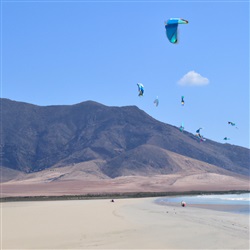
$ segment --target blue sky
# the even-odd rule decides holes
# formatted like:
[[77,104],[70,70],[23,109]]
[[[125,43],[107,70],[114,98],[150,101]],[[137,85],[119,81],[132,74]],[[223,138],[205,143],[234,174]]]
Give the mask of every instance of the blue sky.
[[[88,100],[92,100],[110,106],[120,106],[135,105],[156,119],[178,127],[184,122],[185,130],[194,133],[199,127],[203,127],[202,133],[205,137],[223,143],[224,136],[231,137],[229,143],[249,148],[249,1],[96,1],[7,1],[1,0],[1,97],[41,105],[55,105],[74,104]],[[188,20],[188,24],[179,25],[179,44],[171,44],[166,37],[164,22],[173,17],[179,17]],[[203,78],[194,87],[180,81],[185,75]],[[138,97],[137,86],[138,81],[144,85],[145,93],[143,97]],[[159,96],[160,103],[157,109],[153,103],[155,96]],[[237,124],[238,130],[226,123],[231,120]],[[185,95],[185,106],[181,106],[181,95]]]

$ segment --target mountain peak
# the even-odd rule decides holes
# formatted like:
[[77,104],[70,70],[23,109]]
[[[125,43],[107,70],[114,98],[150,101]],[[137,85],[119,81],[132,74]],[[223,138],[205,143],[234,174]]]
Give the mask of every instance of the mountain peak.
[[239,174],[248,175],[249,171],[249,149],[226,144],[217,143],[209,140],[202,144],[194,135],[187,132],[181,133],[178,128],[158,121],[153,118],[136,106],[110,107],[91,100],[72,105],[39,106],[5,99],[1,99],[2,105],[2,151],[3,155],[2,166],[24,172],[32,172],[57,166],[63,166],[92,161],[99,161],[103,163],[99,168],[107,174],[114,177],[129,174],[162,173],[166,174],[175,171],[183,169],[184,159],[179,167],[175,167],[177,160],[172,159],[178,157],[194,160],[206,164],[210,164],[219,168],[223,171],[228,171]]

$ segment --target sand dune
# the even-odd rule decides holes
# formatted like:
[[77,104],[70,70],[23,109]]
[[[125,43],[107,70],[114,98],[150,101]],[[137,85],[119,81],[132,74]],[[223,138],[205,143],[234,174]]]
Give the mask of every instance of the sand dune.
[[168,192],[199,191],[217,191],[240,190],[249,190],[249,180],[246,178],[240,178],[231,176],[227,176],[213,173],[206,173],[187,175],[176,174],[168,175],[157,175],[148,177],[136,176],[130,176],[115,178],[116,179],[90,178],[75,179],[61,180],[55,180],[52,173],[50,176],[51,180],[41,177],[37,178],[23,179],[7,182],[1,184],[1,192],[2,197],[25,196],[40,196],[45,195],[49,196],[56,195],[70,195],[93,194],[139,192]]
[[2,169],[5,173],[6,177],[1,184],[1,197],[26,196],[50,196],[71,195],[92,194],[115,193],[142,192],[167,192],[200,191],[218,191],[241,190],[250,190],[249,182],[248,178],[241,175],[236,175],[224,174],[213,172],[206,172],[206,166],[203,168],[194,167],[187,170],[171,174],[162,175],[138,176],[124,176],[115,178],[111,178],[101,172],[98,166],[98,162],[94,161],[93,162],[83,163],[57,168],[50,168],[42,171],[26,174],[11,170]]

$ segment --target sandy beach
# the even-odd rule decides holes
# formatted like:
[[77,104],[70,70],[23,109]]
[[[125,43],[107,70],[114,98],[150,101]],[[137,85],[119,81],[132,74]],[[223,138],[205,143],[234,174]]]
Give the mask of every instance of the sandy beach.
[[249,215],[237,214],[192,207],[184,207],[164,206],[153,203],[156,198],[143,198],[139,199],[116,199],[114,203],[107,199],[95,200],[57,201],[15,202],[11,202],[1,203],[1,231],[2,229],[1,249],[249,249]]

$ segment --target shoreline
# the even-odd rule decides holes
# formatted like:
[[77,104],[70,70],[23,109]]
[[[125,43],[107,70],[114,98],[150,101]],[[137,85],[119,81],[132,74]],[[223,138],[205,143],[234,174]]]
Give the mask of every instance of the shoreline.
[[234,194],[238,194],[249,193],[249,190],[230,190],[228,191],[198,191],[176,192],[132,192],[124,193],[126,192],[120,193],[100,193],[98,194],[92,193],[80,195],[67,195],[55,196],[51,195],[51,196],[46,195],[36,196],[18,196],[4,197],[0,197],[0,203],[9,202],[14,202],[37,201],[56,201],[79,200],[88,200],[111,199],[117,199],[140,198],[148,198],[174,196],[185,196],[208,195],[213,195]]
[[[210,204],[206,203],[202,204],[193,203],[191,204],[187,204],[187,207],[192,208],[204,209],[209,210],[220,212],[224,212],[229,213],[246,215],[249,216],[250,214],[250,209],[249,205],[230,204]],[[161,203],[161,202],[156,200],[155,203],[161,206],[170,207],[175,207],[173,208],[180,207],[180,203]]]
[[34,202],[2,203],[2,226],[3,232],[2,245],[2,249],[249,249],[249,232],[248,215],[234,214],[192,207],[186,207],[160,206],[154,203],[154,198],[143,198],[141,199],[117,199],[114,203],[107,199],[97,200],[64,200],[42,202],[38,201]]

